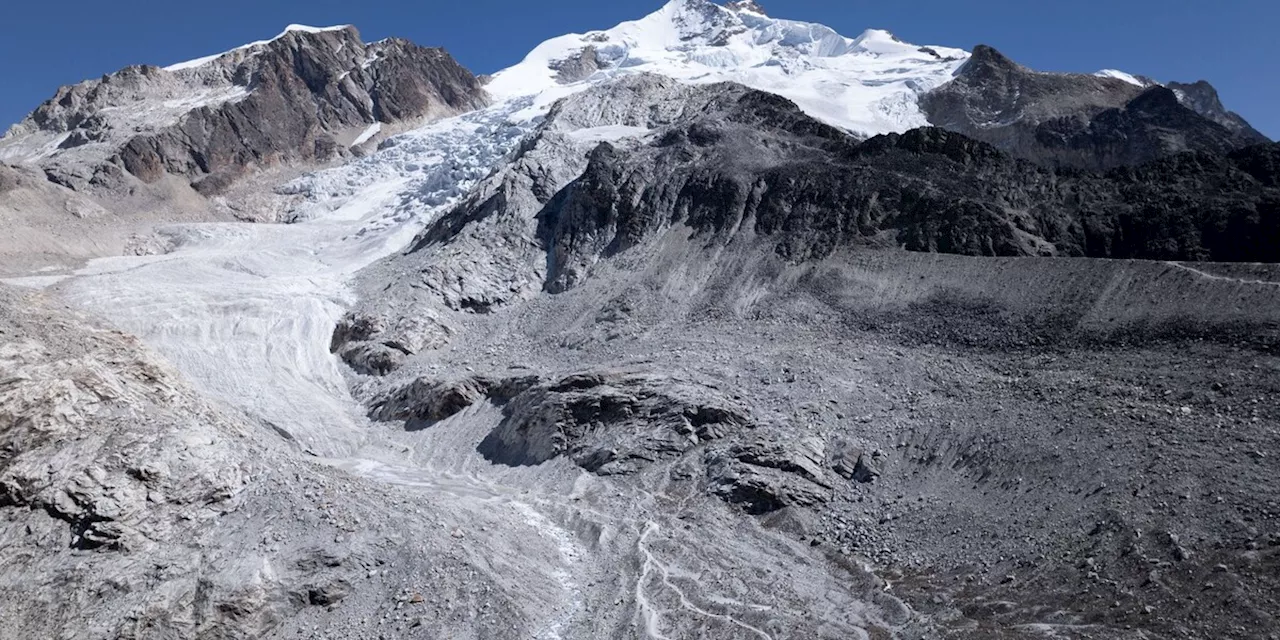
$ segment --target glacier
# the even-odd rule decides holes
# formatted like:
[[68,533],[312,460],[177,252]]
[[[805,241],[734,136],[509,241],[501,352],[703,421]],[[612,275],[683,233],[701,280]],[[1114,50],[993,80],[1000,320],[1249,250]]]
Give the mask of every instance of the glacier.
[[[310,174],[281,187],[280,192],[305,196],[288,226],[241,223],[174,225],[159,231],[175,249],[161,256],[100,258],[58,285],[79,305],[99,311],[123,329],[138,335],[177,365],[202,390],[257,419],[286,430],[316,454],[338,457],[357,451],[363,444],[366,420],[348,394],[338,361],[328,350],[332,329],[353,298],[348,283],[356,271],[398,250],[485,176],[535,128],[556,100],[623,76],[650,72],[692,83],[734,81],[787,96],[812,115],[861,135],[907,130],[926,123],[915,103],[918,94],[945,82],[969,55],[960,49],[914,46],[874,29],[849,39],[822,25],[775,19],[698,0],[674,0],[648,16],[607,30],[554,38],[535,48],[523,61],[494,75],[486,88],[496,100],[492,106],[396,136],[375,153],[342,166]],[[553,66],[591,46],[607,61],[607,66],[578,82],[558,83]],[[591,127],[572,135],[587,143],[641,134],[642,130]],[[25,282],[48,285],[49,278]]]

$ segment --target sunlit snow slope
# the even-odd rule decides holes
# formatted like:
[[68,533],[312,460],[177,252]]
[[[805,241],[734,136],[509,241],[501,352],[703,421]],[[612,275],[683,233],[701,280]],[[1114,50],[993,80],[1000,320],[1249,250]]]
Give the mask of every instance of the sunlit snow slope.
[[[865,136],[924,126],[928,123],[916,103],[919,95],[948,81],[970,55],[964,50],[942,47],[923,47],[902,42],[886,31],[870,30],[850,39],[823,25],[770,18],[750,11],[736,11],[702,0],[673,0],[651,15],[607,30],[557,37],[538,46],[520,63],[496,74],[485,89],[498,98],[538,94],[542,103],[619,74],[649,72],[698,83],[732,81],[785,96],[815,117]],[[585,53],[595,71],[566,85],[563,70]]]

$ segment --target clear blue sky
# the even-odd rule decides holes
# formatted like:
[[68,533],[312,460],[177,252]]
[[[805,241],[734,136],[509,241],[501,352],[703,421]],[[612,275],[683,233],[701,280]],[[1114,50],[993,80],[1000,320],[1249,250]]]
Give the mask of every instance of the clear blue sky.
[[[59,87],[137,63],[163,65],[219,52],[250,41],[272,37],[290,22],[315,25],[356,24],[367,41],[395,35],[426,45],[442,45],[476,73],[492,72],[518,61],[534,45],[558,34],[602,28],[644,15],[662,5],[662,0],[467,0],[446,3],[427,0],[218,0],[214,2],[174,2],[170,0],[68,0],[39,2],[13,0],[0,10],[4,27],[0,43],[3,83],[0,92],[0,129],[20,119]],[[1089,72],[1110,66],[1162,80],[1210,80],[1228,104],[1273,139],[1280,135],[1280,0],[910,0],[760,0],[772,16],[824,23],[851,37],[870,27],[888,29],[906,41],[969,48],[978,43],[991,44],[1019,62],[1039,69]]]

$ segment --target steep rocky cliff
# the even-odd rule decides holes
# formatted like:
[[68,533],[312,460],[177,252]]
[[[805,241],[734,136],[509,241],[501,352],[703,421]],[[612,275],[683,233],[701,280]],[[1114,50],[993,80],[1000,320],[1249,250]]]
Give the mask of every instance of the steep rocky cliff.
[[77,190],[122,187],[133,178],[152,184],[167,174],[180,176],[205,194],[218,193],[248,170],[290,162],[315,163],[350,156],[353,149],[370,143],[382,128],[436,119],[483,106],[487,99],[476,78],[441,49],[425,48],[397,38],[366,45],[353,27],[322,29],[292,27],[276,38],[211,57],[168,67],[137,66],[62,89],[0,140],[0,159],[40,165],[50,180]]

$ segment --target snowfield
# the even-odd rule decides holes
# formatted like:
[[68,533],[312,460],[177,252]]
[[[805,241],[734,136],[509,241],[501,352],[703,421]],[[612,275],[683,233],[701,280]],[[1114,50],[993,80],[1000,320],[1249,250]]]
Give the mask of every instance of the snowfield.
[[[811,115],[856,134],[866,136],[906,130],[928,124],[916,103],[919,95],[946,82],[970,55],[964,50],[945,47],[923,47],[903,42],[884,30],[868,30],[855,38],[848,38],[823,25],[770,18],[747,11],[734,11],[699,0],[673,0],[656,12],[637,21],[625,22],[609,30],[561,36],[540,44],[521,63],[495,74],[486,88],[499,99],[536,94],[539,106],[617,75],[650,72],[696,83],[731,81],[788,97]],[[593,50],[601,68],[579,82],[562,86],[556,77],[566,61],[581,57],[587,47]]]

